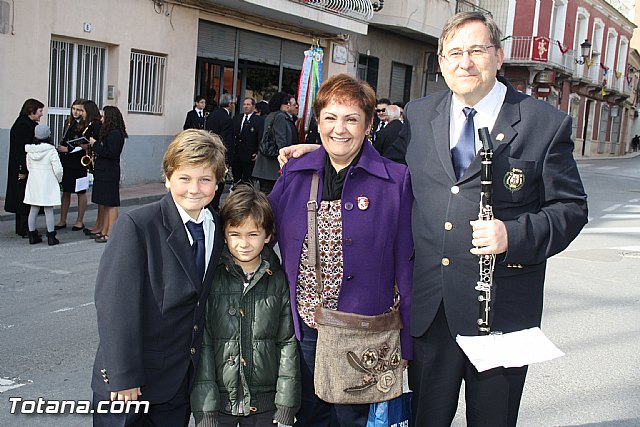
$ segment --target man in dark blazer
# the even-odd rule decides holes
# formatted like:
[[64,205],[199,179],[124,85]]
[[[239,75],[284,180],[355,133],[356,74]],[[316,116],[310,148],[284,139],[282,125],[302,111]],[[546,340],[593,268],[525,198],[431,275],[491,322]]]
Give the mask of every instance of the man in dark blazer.
[[[226,149],[226,161],[228,170],[233,163],[234,155],[233,121],[231,115],[235,105],[235,100],[231,94],[226,93],[221,95],[219,105],[220,107],[210,114],[205,125],[205,129],[220,136]],[[217,212],[219,209],[219,203],[224,190],[225,182],[223,179],[219,184],[218,189],[212,202],[212,206]]]
[[194,108],[187,113],[184,125],[183,126],[183,130],[190,129],[205,129],[207,119],[209,112],[205,110],[206,104],[206,100],[204,96],[199,95],[194,98]]
[[387,122],[386,126],[377,133],[377,137],[374,142],[374,146],[379,153],[385,157],[385,154],[390,148],[397,138],[403,126],[403,122],[400,120],[401,112],[399,107],[395,105],[388,105],[386,108],[386,112]]
[[[223,179],[225,170],[223,148],[219,138],[201,130],[188,130],[179,134],[168,147],[163,162],[163,168],[169,193],[162,199],[121,215],[115,224],[99,265],[96,282],[95,301],[100,342],[93,367],[92,380],[95,408],[108,409],[108,401],[144,400],[150,403],[148,414],[125,413],[109,414],[94,412],[94,426],[150,425],[170,427],[188,425],[190,412],[189,397],[200,355],[205,307],[216,265],[223,246],[223,230],[218,215],[206,207],[214,196],[217,181]],[[202,256],[204,276],[197,270],[194,250],[203,239],[204,247]],[[191,228],[200,224],[201,236],[192,234]]]
[[[574,160],[570,117],[548,104],[518,92],[502,77],[495,78],[504,58],[500,30],[491,18],[474,11],[454,15],[446,24],[439,42],[440,66],[450,90],[408,103],[405,110],[406,125],[400,135],[400,146],[404,143],[415,199],[412,219],[415,250],[415,266],[412,304],[411,333],[414,337],[414,359],[409,367],[410,386],[414,390],[413,411],[415,426],[449,426],[455,415],[461,383],[464,379],[468,426],[515,426],[527,368],[496,368],[479,374],[454,340],[457,335],[476,335],[479,306],[476,283],[479,279],[478,255],[496,254],[496,262],[493,277],[494,299],[491,304],[491,330],[506,333],[539,326],[541,321],[546,260],[566,248],[587,222],[586,195]],[[467,169],[459,168],[457,178],[452,159],[452,148],[456,147],[467,120],[462,107],[472,107],[476,113],[472,114],[476,150],[480,147],[476,129],[488,126],[494,143],[493,168],[493,220],[478,221],[480,193],[480,158],[473,152]]]
[[252,173],[258,151],[259,141],[262,136],[264,127],[264,117],[255,114],[255,99],[249,97],[244,99],[243,104],[243,114],[236,115],[233,120],[233,125],[235,145],[234,156],[232,167],[233,175],[235,183],[241,182],[252,183]]

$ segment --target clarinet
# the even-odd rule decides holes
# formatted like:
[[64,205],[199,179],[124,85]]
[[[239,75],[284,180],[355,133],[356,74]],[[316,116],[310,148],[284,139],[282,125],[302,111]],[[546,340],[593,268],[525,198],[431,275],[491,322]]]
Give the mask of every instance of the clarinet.
[[[481,182],[480,203],[478,220],[491,220],[494,218],[493,213],[491,196],[492,194],[492,165],[493,147],[491,137],[488,128],[485,127],[478,130],[479,137],[482,143],[482,147],[480,151],[481,163]],[[490,334],[489,316],[491,308],[493,280],[493,275],[495,263],[495,255],[480,255],[479,260],[479,279],[475,288],[479,293],[478,298],[479,304],[478,335],[486,335]]]

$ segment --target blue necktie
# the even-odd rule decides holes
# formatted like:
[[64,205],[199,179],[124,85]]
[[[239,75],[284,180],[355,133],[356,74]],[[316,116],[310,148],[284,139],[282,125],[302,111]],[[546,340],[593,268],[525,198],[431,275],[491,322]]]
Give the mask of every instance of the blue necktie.
[[193,240],[193,244],[192,246],[194,258],[196,266],[196,271],[201,280],[204,278],[205,268],[205,237],[202,223],[196,223],[192,221],[188,221],[186,225],[190,233]]
[[463,128],[457,143],[451,150],[453,164],[456,176],[456,179],[460,179],[464,174],[476,155],[475,144],[475,133],[473,117],[478,112],[474,109],[469,107],[462,108],[466,118]]

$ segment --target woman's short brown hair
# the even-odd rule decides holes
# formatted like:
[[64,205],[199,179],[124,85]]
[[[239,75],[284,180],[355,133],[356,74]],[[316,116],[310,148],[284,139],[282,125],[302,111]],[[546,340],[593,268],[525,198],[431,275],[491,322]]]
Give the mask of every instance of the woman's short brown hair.
[[332,102],[347,104],[355,104],[364,111],[367,125],[371,125],[376,104],[375,92],[367,82],[361,81],[346,73],[342,73],[333,76],[326,80],[319,88],[314,105],[314,114],[319,122],[320,112]]
[[246,184],[239,184],[233,190],[225,200],[220,210],[220,215],[224,228],[228,225],[233,226],[238,226],[249,218],[253,219],[257,226],[265,230],[267,236],[273,236],[275,232],[275,225],[273,212],[267,196],[250,185]]
[[170,179],[175,170],[184,166],[197,166],[204,165],[205,167],[212,166],[216,180],[219,183],[223,182],[226,173],[225,156],[225,148],[221,139],[218,135],[203,130],[193,129],[189,129],[179,133],[168,146],[163,158],[163,175],[168,179]]

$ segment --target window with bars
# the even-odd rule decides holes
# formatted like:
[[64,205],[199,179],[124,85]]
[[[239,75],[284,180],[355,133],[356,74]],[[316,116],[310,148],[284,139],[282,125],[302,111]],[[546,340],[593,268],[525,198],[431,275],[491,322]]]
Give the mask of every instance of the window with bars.
[[82,98],[94,101],[99,107],[103,106],[105,87],[106,49],[102,47],[82,44],[52,39],[50,47],[49,92],[47,107],[48,113],[48,123],[52,132],[52,136],[56,142],[61,139],[65,120],[70,113],[70,106],[75,99]]
[[128,112],[136,113],[162,114],[164,106],[163,102],[165,86],[166,57],[153,54],[132,51],[130,58],[130,71],[128,103]]

